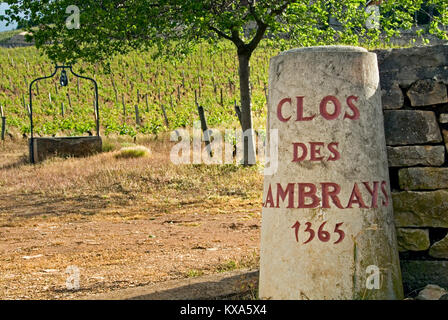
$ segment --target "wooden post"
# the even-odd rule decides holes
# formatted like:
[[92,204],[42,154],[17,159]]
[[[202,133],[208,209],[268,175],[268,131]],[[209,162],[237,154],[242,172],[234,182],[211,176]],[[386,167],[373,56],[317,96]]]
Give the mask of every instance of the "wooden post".
[[175,110],[173,102],[172,95],[170,95],[170,106],[174,113],[176,114],[176,110]]
[[116,88],[114,79],[111,76],[111,81],[112,85],[115,95],[115,100],[118,105],[118,93],[117,88]]
[[146,112],[149,112],[149,106],[148,95],[146,92],[145,96],[146,108]]
[[264,91],[266,99],[267,102],[268,100],[268,90],[266,84],[264,84]]
[[169,127],[169,122],[166,112],[164,105],[162,103],[161,99],[161,95],[160,88],[158,92],[158,96],[160,107],[161,107],[165,122],[166,126]]
[[221,87],[220,90],[220,103],[222,107],[224,105],[223,100],[223,91]]
[[6,123],[6,116],[5,118],[4,113],[3,106],[0,106],[1,120],[1,125],[2,123],[1,130],[1,140],[4,141],[5,139]]
[[126,117],[126,108],[125,103],[124,94],[122,94],[122,102],[123,112],[123,116]]
[[197,107],[201,123],[201,128],[203,132],[204,136],[205,144],[207,151],[211,158],[213,156],[210,144],[210,142],[211,144],[210,137],[206,121],[204,110],[202,106],[197,105]]
[[24,94],[22,94],[22,104],[25,109],[26,109],[26,105],[25,98]]
[[166,126],[169,127],[169,122],[166,112],[165,108],[163,104],[161,104],[161,107],[163,114]]
[[137,126],[138,126],[142,125],[141,124],[139,113],[139,109],[138,105],[135,105],[136,122]]
[[64,109],[64,104],[65,103],[61,102],[61,115],[63,118],[65,114]]
[[198,106],[199,105],[198,102],[197,90],[194,91],[195,99],[195,105]]
[[69,105],[70,110],[74,110],[72,108],[71,99],[68,91],[67,93],[67,97]]

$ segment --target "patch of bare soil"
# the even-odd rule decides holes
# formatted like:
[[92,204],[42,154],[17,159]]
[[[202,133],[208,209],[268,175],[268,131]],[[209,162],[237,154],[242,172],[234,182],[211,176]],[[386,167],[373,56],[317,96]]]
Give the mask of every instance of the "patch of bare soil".
[[[22,144],[16,148],[3,146],[0,170],[0,299],[71,299],[164,281],[243,268],[254,268],[258,263],[259,232],[261,217],[261,196],[262,178],[257,169],[222,166],[175,166],[170,163],[168,154],[169,146],[156,142],[146,142],[147,146],[159,151],[147,159],[118,160],[111,152],[84,159],[53,160],[32,167],[21,160],[27,148]],[[68,290],[66,282],[78,267],[80,290]]]

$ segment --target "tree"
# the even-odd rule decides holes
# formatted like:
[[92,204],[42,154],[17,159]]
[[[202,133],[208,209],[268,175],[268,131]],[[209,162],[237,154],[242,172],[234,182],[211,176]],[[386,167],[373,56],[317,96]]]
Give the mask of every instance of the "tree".
[[[378,42],[398,34],[400,30],[412,28],[416,14],[423,4],[435,8],[438,14],[432,17],[430,32],[447,38],[445,27],[448,19],[446,0],[388,0],[378,1],[354,0],[6,0],[11,6],[4,19],[17,22],[32,21],[39,26],[31,32],[37,47],[42,49],[54,62],[73,63],[80,59],[93,62],[106,61],[114,54],[124,53],[134,49],[145,49],[156,46],[160,54],[167,56],[177,56],[186,54],[197,40],[204,39],[210,42],[225,39],[233,43],[238,56],[239,68],[242,130],[248,133],[248,140],[245,145],[244,163],[248,165],[250,156],[255,154],[252,130],[250,81],[250,59],[260,42],[267,37],[284,47],[288,45],[303,46],[334,44],[353,44]],[[367,27],[366,23],[374,11],[365,10],[368,4],[379,4],[379,28]],[[66,8],[79,8],[80,16],[79,30],[69,19],[76,19],[76,10],[71,11]]]

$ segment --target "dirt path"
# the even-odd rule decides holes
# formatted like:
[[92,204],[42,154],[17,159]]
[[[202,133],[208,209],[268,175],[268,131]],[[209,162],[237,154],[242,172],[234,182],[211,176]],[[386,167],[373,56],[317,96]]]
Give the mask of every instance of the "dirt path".
[[[259,224],[259,212],[250,208],[229,214],[216,213],[217,209],[222,209],[211,204],[208,212],[159,215],[146,220],[108,219],[105,212],[102,219],[46,219],[38,218],[16,221],[14,225],[2,224],[0,233],[1,251],[0,299],[68,299],[123,288],[143,285],[154,282],[185,277],[191,277],[219,271],[226,271],[255,264],[258,256]],[[80,269],[80,290],[75,292],[66,289],[65,281],[69,275],[65,273],[67,266],[75,266]]]

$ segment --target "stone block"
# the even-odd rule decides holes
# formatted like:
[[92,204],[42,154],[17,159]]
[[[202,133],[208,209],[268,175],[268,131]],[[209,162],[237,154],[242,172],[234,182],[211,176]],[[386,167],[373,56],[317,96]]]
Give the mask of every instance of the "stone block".
[[444,288],[448,288],[448,261],[435,261],[413,260],[401,260],[401,266],[404,289],[406,294],[407,294],[413,291],[419,290],[429,284],[436,284]]
[[[389,182],[380,89],[378,85],[377,62],[376,56],[359,48],[323,46],[319,47],[291,49],[271,59],[269,75],[268,131],[278,133],[278,155],[275,167],[270,168],[271,172],[264,175],[264,185],[260,255],[260,280],[259,295],[261,299],[398,299],[402,297],[402,285],[399,273],[398,255],[391,203],[384,200],[389,194]],[[312,188],[331,185],[338,186],[340,199],[350,199],[355,186],[377,185],[378,197],[373,196],[369,206],[358,207],[351,204],[335,206],[325,204],[326,200],[318,200],[311,205],[300,200],[305,191],[304,185],[296,181],[302,181]],[[325,157],[317,161],[299,152],[297,141],[339,141],[338,150],[341,156],[338,161],[327,161]],[[330,241],[318,236],[319,225],[323,224],[318,216],[321,209],[331,209],[331,223],[328,221],[328,230],[335,230],[333,223],[343,223],[346,240],[338,240],[338,235]],[[366,269],[374,263],[387,275],[379,290],[365,290],[365,279]],[[349,104],[355,96],[359,106],[359,113],[347,113],[345,121],[339,107],[338,98]],[[315,227],[317,241],[307,240],[308,236],[303,234],[304,224]],[[289,198],[282,202],[283,186],[287,186]],[[313,121],[302,121],[304,116],[313,116]],[[304,114],[299,107],[303,103]],[[273,205],[272,199],[280,199]],[[324,193],[318,189],[316,195]],[[327,107],[332,116],[328,117]]]
[[413,168],[405,168],[399,170],[399,184],[401,189],[406,190],[427,190],[448,189],[448,168],[422,167],[417,167]]
[[[33,138],[32,150],[34,157],[34,162],[39,162],[53,156],[68,157],[82,157],[91,155],[102,151],[102,141],[101,137],[95,136],[89,136],[87,137],[57,137]],[[30,140],[30,148],[31,146],[31,138]]]
[[445,159],[445,146],[428,146],[409,146],[387,147],[388,159],[389,167],[401,167],[421,165],[428,166],[440,166],[444,163]]
[[439,121],[439,123],[444,124],[448,124],[448,113],[442,113],[444,114],[440,114]]
[[445,84],[440,82],[435,81],[430,79],[425,80],[420,80],[412,84],[410,88],[408,89],[407,94],[410,100],[412,106],[417,107],[424,106],[428,106],[437,104],[448,103],[447,89]]
[[436,191],[423,192],[405,191],[392,193],[395,221],[396,227],[435,227],[448,228],[448,190],[438,190]]
[[401,89],[396,82],[390,88],[381,90],[382,96],[382,106],[384,110],[397,109],[399,109],[403,107],[404,103],[404,97]]
[[416,298],[416,300],[438,300],[447,293],[447,291],[439,286],[435,285],[429,284],[422,290]]
[[434,112],[429,111],[411,110],[384,110],[386,141],[388,146],[403,145],[407,145],[431,143],[437,143],[442,141],[442,137],[440,131]]
[[397,234],[398,248],[400,252],[407,251],[422,251],[427,250],[430,246],[429,233],[427,229],[419,229],[401,228],[397,228]]
[[403,48],[399,48],[375,51],[377,54],[380,73],[384,70],[394,70],[398,71],[404,68],[431,67],[448,65],[448,45],[436,45],[434,46],[415,47]]
[[435,46],[415,47],[398,49],[380,50],[375,51],[378,56],[378,63],[380,72],[381,88],[388,89],[394,83],[398,82],[401,87],[406,88],[410,86],[415,82],[422,79],[433,79],[448,84],[448,45],[437,45]]
[[442,133],[445,145],[445,147],[448,151],[448,130],[442,130]]
[[443,259],[448,259],[448,235],[443,238],[443,239],[439,241],[434,243],[431,247],[429,251],[429,254],[431,257]]

